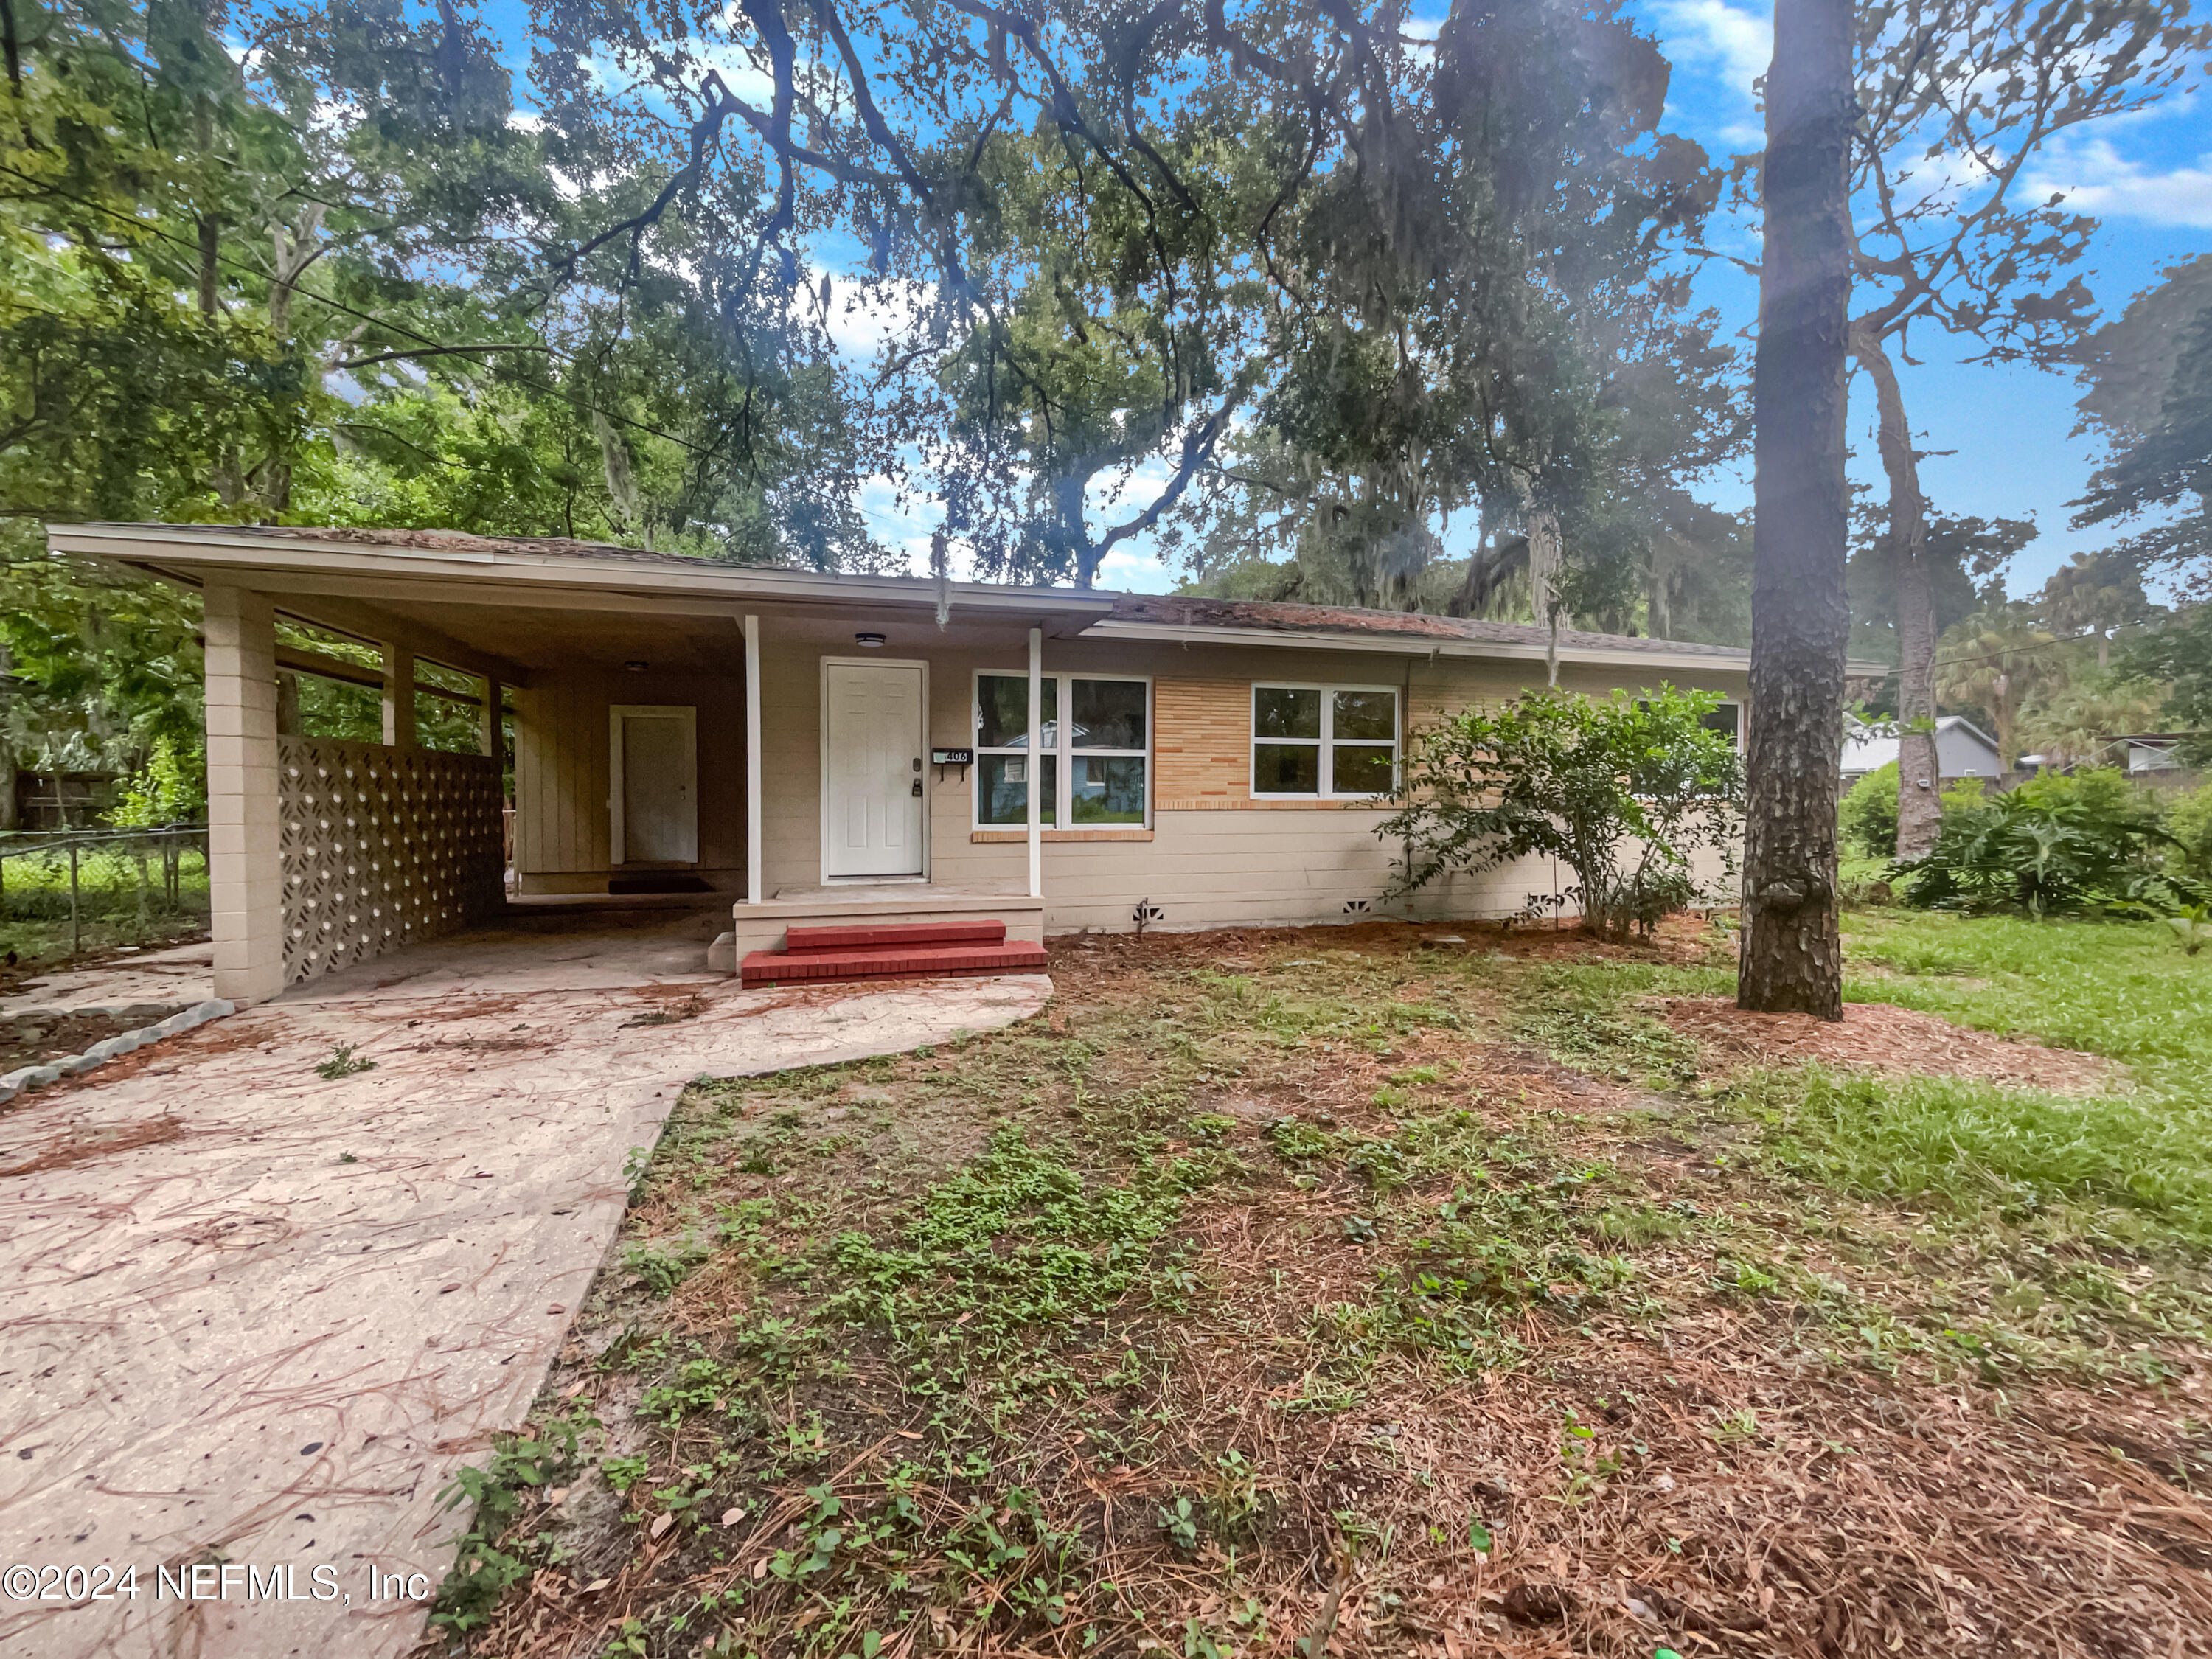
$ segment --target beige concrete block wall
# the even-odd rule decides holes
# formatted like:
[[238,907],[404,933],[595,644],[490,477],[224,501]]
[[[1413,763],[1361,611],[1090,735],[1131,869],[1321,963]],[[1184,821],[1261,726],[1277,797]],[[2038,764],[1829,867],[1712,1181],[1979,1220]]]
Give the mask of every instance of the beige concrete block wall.
[[[1379,914],[1395,853],[1372,833],[1385,814],[1357,807],[1249,799],[1249,702],[1253,682],[1395,685],[1415,729],[1475,702],[1496,702],[1543,681],[1541,664],[1274,647],[1203,647],[1079,639],[1046,641],[1047,673],[1147,674],[1154,682],[1153,822],[1146,839],[1124,832],[1048,836],[1042,858],[1048,929],[1128,928],[1133,906],[1149,897],[1175,928],[1356,920],[1362,901]],[[763,641],[764,890],[820,880],[820,650]],[[974,775],[926,774],[932,878],[941,883],[1026,884],[1026,848],[1021,835],[977,830],[973,817]],[[895,650],[885,659],[925,659],[929,667],[928,744],[971,746],[975,673],[1026,672],[1023,647],[1012,641],[1003,652]],[[1517,915],[1533,893],[1558,891],[1572,876],[1536,860],[1428,889],[1401,910],[1422,917],[1478,919]],[[1743,696],[1742,672],[1723,668],[1635,676],[1634,689],[1662,680]],[[1568,666],[1560,676],[1564,688],[1600,695],[1630,678],[1624,671]]]
[[296,983],[457,929],[497,910],[502,903],[501,765],[490,757],[321,738],[285,738],[278,742],[284,964],[287,983]]
[[741,665],[734,660],[728,676],[547,672],[532,675],[532,685],[515,690],[516,872],[520,890],[527,893],[598,892],[611,875],[610,708],[616,704],[688,706],[696,708],[699,856],[696,873],[721,890],[742,891],[744,869],[744,726]]
[[205,720],[208,741],[209,848],[215,994],[242,1005],[265,1000],[284,988],[285,980],[282,892],[274,612],[269,596],[228,586],[210,585],[204,592]]

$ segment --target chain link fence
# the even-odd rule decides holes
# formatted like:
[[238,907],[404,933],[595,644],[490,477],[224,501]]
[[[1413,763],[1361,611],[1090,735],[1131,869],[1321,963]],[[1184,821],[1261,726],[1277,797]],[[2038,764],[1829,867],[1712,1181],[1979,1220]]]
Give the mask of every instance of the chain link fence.
[[197,936],[209,927],[210,900],[206,830],[189,826],[149,830],[0,834],[0,950],[17,962],[67,960],[123,945],[145,945]]

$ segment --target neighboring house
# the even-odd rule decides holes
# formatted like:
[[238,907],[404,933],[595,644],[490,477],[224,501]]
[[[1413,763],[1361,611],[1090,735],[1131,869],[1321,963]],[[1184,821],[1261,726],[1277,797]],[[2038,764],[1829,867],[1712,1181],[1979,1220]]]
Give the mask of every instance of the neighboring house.
[[[1170,928],[1339,921],[1380,903],[1395,852],[1373,834],[1409,733],[1473,703],[1499,701],[1546,680],[1543,629],[1433,616],[767,569],[571,541],[482,538],[450,532],[99,525],[52,528],[52,544],[204,590],[211,870],[219,994],[243,1001],[496,911],[502,902],[501,706],[513,689],[513,878],[516,903],[611,906],[639,891],[727,895],[737,951],[776,945],[799,923],[1003,920],[1010,939],[1146,922]],[[1563,632],[1559,684],[1585,693],[1668,683],[1723,694],[1723,723],[1741,727],[1748,653],[1725,647]],[[280,676],[381,682],[386,742],[354,744],[300,735]],[[1407,913],[1452,918],[1510,915],[1572,878],[1534,863],[1425,890]],[[422,748],[415,732],[417,696],[473,706],[485,733],[477,756]],[[383,648],[383,671],[277,644],[278,614]]]
[[2179,749],[2184,739],[2182,733],[2158,734],[2128,734],[2113,738],[2108,747],[2130,774],[2166,773],[2184,769]]
[[[1997,781],[2003,774],[1998,747],[1994,739],[1961,716],[1940,716],[1936,724],[1938,761],[1944,781],[1978,778]],[[1881,736],[1855,720],[1849,724],[1840,767],[1844,786],[1899,759],[1899,740],[1896,735]]]

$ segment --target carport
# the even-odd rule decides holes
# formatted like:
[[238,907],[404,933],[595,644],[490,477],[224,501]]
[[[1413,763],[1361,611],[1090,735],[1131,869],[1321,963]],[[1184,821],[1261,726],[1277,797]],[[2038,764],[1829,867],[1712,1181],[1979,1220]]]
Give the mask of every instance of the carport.
[[[204,623],[210,878],[216,994],[243,1005],[487,921],[509,927],[512,900],[620,908],[640,896],[696,896],[719,906],[726,931],[738,906],[776,935],[789,921],[844,918],[864,895],[780,902],[780,895],[890,878],[905,885],[895,908],[927,916],[933,893],[950,884],[961,907],[988,890],[1013,938],[1042,937],[1038,814],[1024,831],[929,836],[932,815],[965,817],[967,767],[926,769],[933,720],[972,744],[966,684],[931,686],[924,649],[1028,672],[1034,706],[1042,639],[1076,634],[1111,608],[1102,595],[732,565],[604,544],[422,532],[148,525],[53,526],[55,548],[125,564],[202,593]],[[371,688],[381,705],[380,741],[331,738],[301,729],[301,676]],[[452,742],[456,708],[473,717],[464,744]]]

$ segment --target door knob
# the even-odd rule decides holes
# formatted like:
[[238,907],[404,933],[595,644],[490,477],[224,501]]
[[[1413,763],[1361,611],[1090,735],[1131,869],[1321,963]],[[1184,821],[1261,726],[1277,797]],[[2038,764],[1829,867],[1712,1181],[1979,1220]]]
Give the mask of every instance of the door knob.
[[912,784],[910,793],[913,797],[919,798],[924,794],[923,786],[920,779],[915,779]]

